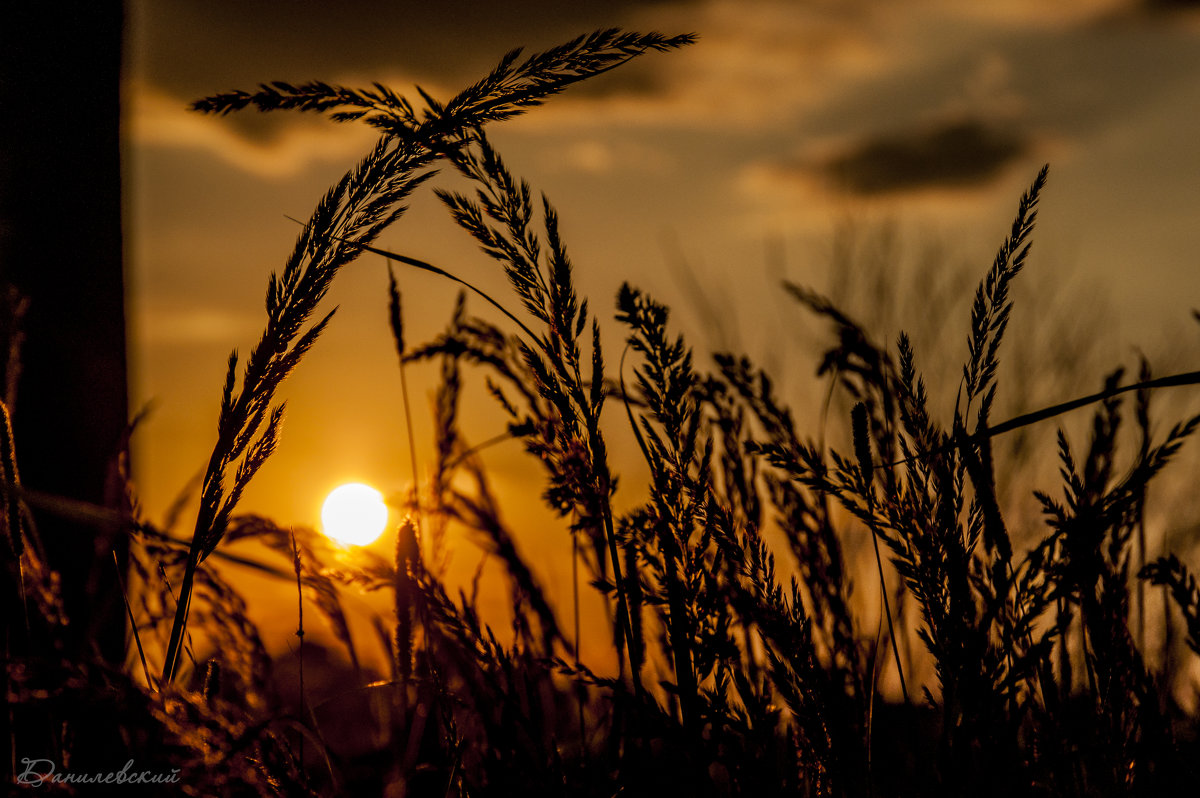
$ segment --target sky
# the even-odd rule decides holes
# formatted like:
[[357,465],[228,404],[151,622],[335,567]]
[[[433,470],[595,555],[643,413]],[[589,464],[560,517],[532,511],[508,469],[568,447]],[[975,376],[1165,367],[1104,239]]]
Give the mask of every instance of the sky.
[[[370,130],[303,115],[199,116],[186,107],[201,96],[273,80],[387,84],[403,95],[418,85],[443,99],[477,79],[513,46],[535,51],[601,27],[698,33],[698,43],[679,52],[648,55],[488,131],[511,167],[556,203],[582,291],[608,323],[608,352],[619,351],[620,334],[610,316],[618,286],[628,280],[674,307],[674,322],[700,352],[735,348],[774,368],[797,406],[810,406],[824,389],[810,379],[812,339],[802,314],[778,289],[783,277],[818,288],[866,282],[837,245],[849,231],[868,243],[889,230],[899,239],[883,263],[896,326],[930,327],[931,285],[966,265],[971,282],[982,276],[1008,230],[1018,198],[1045,162],[1052,166],[1024,291],[1043,300],[1013,322],[1048,340],[1079,321],[1102,345],[1105,364],[1128,360],[1135,347],[1174,354],[1196,338],[1190,311],[1200,303],[1200,3],[1115,0],[999,0],[977,3],[931,0],[608,2],[260,2],[253,0],[129,0],[124,106],[132,411],[151,407],[135,438],[135,475],[148,516],[159,520],[208,459],[228,351],[249,351],[262,328],[267,274],[281,266],[298,230],[286,217],[306,218],[318,198],[374,141]],[[340,274],[328,301],[340,308],[330,328],[282,391],[289,408],[280,447],[241,504],[285,523],[314,524],[324,492],[344,481],[365,481],[387,492],[403,492],[410,479],[395,354],[387,329],[386,269],[380,258],[363,258]],[[503,296],[503,280],[426,191],[379,245],[441,265]],[[536,471],[512,442],[493,447],[486,457],[498,490],[513,521],[535,530],[525,543],[536,550],[568,545],[528,496]],[[435,275],[401,272],[410,342],[428,340],[446,325],[457,291]],[[437,370],[414,368],[411,376],[420,457],[429,452],[428,405]],[[468,438],[483,441],[502,430],[476,380],[465,423]],[[946,324],[956,359],[967,327],[965,310]],[[633,486],[617,502],[638,500]]]

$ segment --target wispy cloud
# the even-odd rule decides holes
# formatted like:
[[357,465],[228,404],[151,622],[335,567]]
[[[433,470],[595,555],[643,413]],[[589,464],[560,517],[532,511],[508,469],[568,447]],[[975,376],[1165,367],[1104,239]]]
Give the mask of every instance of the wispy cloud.
[[[792,0],[709,0],[694,3],[650,4],[621,21],[634,29],[689,30],[699,33],[700,43],[668,57],[646,57],[626,73],[642,75],[638,90],[566,94],[523,123],[541,130],[601,124],[626,127],[697,128],[760,132],[822,117],[862,98],[878,98],[873,89],[907,85],[905,100],[962,104],[963,97],[935,96],[951,91],[976,100],[980,88],[1003,89],[1011,87],[968,85],[982,77],[994,81],[1005,73],[983,73],[982,64],[1004,65],[997,55],[1023,43],[1028,46],[1018,54],[1052,66],[1055,55],[1028,51],[1060,36],[1087,39],[1083,33],[1103,23],[1125,24],[1152,7],[1199,5],[1178,0],[994,0],[984,3],[963,3],[959,0],[796,2]],[[870,108],[855,108],[861,119],[872,116]],[[833,122],[845,131],[845,117]],[[1012,102],[1012,95],[990,100]],[[1071,58],[1069,52],[1058,55],[1058,61]]]
[[132,110],[127,120],[127,134],[134,146],[199,151],[247,173],[266,178],[288,177],[301,172],[315,163],[346,160],[357,157],[369,144],[375,135],[361,125],[336,125],[325,119],[306,115],[291,115],[272,125],[267,135],[257,135],[244,125],[240,126],[230,118],[205,116],[188,110],[188,102],[143,83],[134,83],[125,89]]
[[624,70],[639,77],[607,93],[569,92],[520,124],[543,131],[595,125],[599,119],[606,125],[638,128],[720,128],[748,130],[776,123],[817,102],[842,83],[886,70],[889,60],[885,44],[852,4],[844,11],[831,4],[805,4],[772,0],[751,3],[712,0],[700,3],[654,4],[633,13],[622,23],[631,28],[699,32],[700,44],[666,56],[647,56]]
[[992,0],[988,2],[964,3],[953,0],[925,0],[919,4],[936,9],[943,14],[947,13],[988,23],[1026,28],[1056,28],[1086,24],[1139,4],[1140,0],[1058,0],[1052,3],[1041,0]]
[[140,340],[158,347],[170,347],[184,345],[224,345],[229,342],[248,338],[261,327],[261,319],[256,315],[240,314],[224,309],[205,305],[181,306],[176,303],[165,303],[148,298],[141,306],[135,308],[132,321],[138,332]]

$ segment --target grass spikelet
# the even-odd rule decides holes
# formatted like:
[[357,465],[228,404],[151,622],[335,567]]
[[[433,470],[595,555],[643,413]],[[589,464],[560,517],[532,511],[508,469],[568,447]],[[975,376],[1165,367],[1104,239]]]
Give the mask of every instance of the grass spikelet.
[[1152,584],[1168,588],[1174,601],[1183,614],[1188,635],[1186,641],[1193,652],[1200,655],[1200,593],[1195,576],[1175,555],[1171,554],[1160,558],[1144,567],[1139,574],[1139,578],[1148,581]]

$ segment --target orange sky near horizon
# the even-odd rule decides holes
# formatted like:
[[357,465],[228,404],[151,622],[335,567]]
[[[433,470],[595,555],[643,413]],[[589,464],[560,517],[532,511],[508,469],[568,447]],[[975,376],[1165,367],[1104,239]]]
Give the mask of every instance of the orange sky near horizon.
[[[1200,15],[1196,3],[1002,0],[978,5],[939,0],[811,2],[709,0],[566,4],[537,0],[514,3],[265,3],[129,0],[125,102],[128,273],[132,412],[149,403],[153,411],[134,439],[136,480],[150,518],[157,521],[208,459],[228,352],[249,350],[262,328],[267,274],[281,267],[298,229],[284,217],[306,218],[317,199],[374,141],[370,130],[306,115],[203,117],[185,110],[199,96],[273,80],[380,81],[405,94],[417,83],[443,99],[483,74],[511,46],[539,50],[601,26],[698,33],[700,42],[681,52],[648,55],[488,131],[510,165],[557,205],[581,290],[608,325],[604,341],[614,368],[622,334],[610,317],[617,286],[628,280],[673,306],[675,323],[699,352],[731,348],[783,369],[778,380],[799,408],[815,407],[825,387],[811,380],[815,338],[798,309],[777,290],[780,276],[823,289],[837,263],[836,234],[849,220],[868,236],[893,221],[900,233],[896,284],[918,316],[924,291],[913,261],[938,241],[948,270],[969,263],[969,285],[981,277],[1006,233],[1018,198],[1045,161],[1052,165],[1027,282],[1035,294],[1086,298],[1043,303],[1044,316],[1016,319],[1043,331],[1078,314],[1100,314],[1102,368],[1129,361],[1133,346],[1172,357],[1171,341],[1196,339],[1189,311],[1200,304],[1200,147]],[[281,390],[289,405],[281,445],[240,505],[286,524],[315,524],[326,491],[345,481],[362,481],[394,495],[408,490],[410,468],[395,354],[387,325],[386,269],[381,259],[368,255],[340,273],[327,302],[340,308],[328,331]],[[427,190],[379,244],[462,274],[497,296],[507,295],[501,274],[449,220]],[[488,450],[486,464],[525,552],[565,561],[570,539],[529,488],[542,474],[511,441]],[[410,343],[429,341],[448,321],[457,288],[434,275],[401,271]],[[410,374],[420,460],[430,457],[429,402],[438,369],[418,366]],[[503,430],[479,379],[468,380],[466,436],[480,442]],[[620,463],[622,508],[637,504],[642,473],[630,457]],[[566,571],[543,570],[552,596],[569,596]],[[966,313],[946,325],[957,343],[965,336]],[[612,437],[628,437],[624,418],[612,418]],[[462,555],[469,572],[479,557]]]

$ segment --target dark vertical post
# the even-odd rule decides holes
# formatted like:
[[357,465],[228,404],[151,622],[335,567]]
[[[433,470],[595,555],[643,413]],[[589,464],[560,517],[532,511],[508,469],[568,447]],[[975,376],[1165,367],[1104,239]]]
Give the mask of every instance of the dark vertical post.
[[[120,0],[88,0],[84,2],[12,2],[0,6],[0,276],[29,302],[21,324],[24,339],[12,413],[18,466],[25,489],[110,506],[106,477],[127,421],[127,402],[121,207],[120,88],[123,11]],[[115,531],[70,521],[47,511],[34,514],[50,565],[60,573],[69,625],[66,654],[90,659],[95,651],[112,663],[124,658],[124,618],[112,552],[125,562],[125,547]]]

